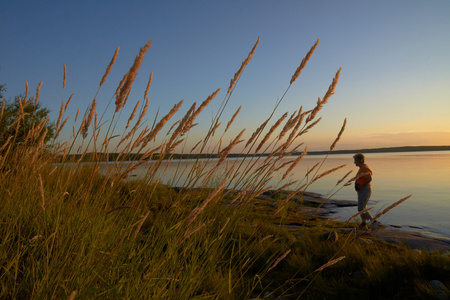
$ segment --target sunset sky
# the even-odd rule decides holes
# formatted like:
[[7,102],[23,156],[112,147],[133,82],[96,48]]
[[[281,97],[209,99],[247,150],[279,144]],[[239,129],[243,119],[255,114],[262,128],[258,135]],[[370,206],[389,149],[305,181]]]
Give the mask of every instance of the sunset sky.
[[[102,113],[114,93],[118,83],[130,67],[140,48],[150,39],[152,44],[145,57],[122,117],[125,124],[136,102],[142,99],[150,72],[154,74],[149,94],[150,108],[147,123],[150,127],[159,108],[158,118],[167,113],[174,104],[184,98],[184,104],[176,119],[180,119],[194,101],[200,103],[219,87],[221,91],[213,103],[200,116],[200,126],[209,126],[212,114],[217,112],[231,79],[260,35],[261,40],[253,58],[245,70],[229,102],[222,124],[224,124],[241,104],[243,109],[225,139],[231,139],[244,127],[248,137],[271,113],[277,100],[283,95],[296,68],[316,40],[320,39],[319,45],[301,76],[293,85],[275,114],[275,119],[287,111],[293,112],[303,105],[305,110],[313,108],[318,97],[323,97],[337,70],[342,67],[340,79],[334,95],[320,113],[322,120],[304,139],[310,150],[321,150],[329,147],[347,117],[346,131],[336,149],[347,149],[415,145],[450,145],[450,1],[399,0],[395,1],[297,1],[278,0],[216,1],[197,0],[185,1],[30,1],[15,0],[2,3],[0,13],[0,83],[7,84],[6,99],[25,92],[25,80],[33,93],[39,82],[43,81],[40,97],[42,104],[51,110],[52,119],[56,120],[62,100],[74,95],[66,115],[73,118],[79,106],[83,113],[94,97],[103,74],[116,48],[120,47],[119,55],[110,75],[98,95],[98,112]],[[70,137],[72,124],[69,120],[61,139]],[[66,88],[63,92],[63,63],[67,68]],[[199,139],[192,135],[191,140],[194,144]]]

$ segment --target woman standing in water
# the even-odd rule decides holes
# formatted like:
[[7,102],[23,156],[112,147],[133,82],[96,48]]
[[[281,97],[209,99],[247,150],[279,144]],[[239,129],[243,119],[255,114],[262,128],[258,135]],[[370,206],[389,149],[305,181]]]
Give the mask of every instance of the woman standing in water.
[[[365,162],[365,157],[362,153],[358,153],[353,156],[354,160],[354,164],[359,168],[357,175],[364,174],[356,179],[355,184],[355,189],[357,193],[358,197],[358,211],[362,211],[366,209],[367,205],[372,193],[372,188],[371,184],[372,180],[372,171],[369,166]],[[369,212],[361,214],[362,223],[358,226],[358,230],[365,229],[367,225],[365,221],[370,220],[372,223],[372,229],[373,231],[377,229],[379,224],[377,220],[372,222],[373,218]]]

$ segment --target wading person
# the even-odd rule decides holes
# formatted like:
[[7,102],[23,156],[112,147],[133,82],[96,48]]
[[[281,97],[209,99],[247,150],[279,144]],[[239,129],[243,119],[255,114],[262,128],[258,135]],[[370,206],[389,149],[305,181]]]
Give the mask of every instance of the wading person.
[[[357,175],[365,174],[356,179],[355,184],[355,189],[357,193],[358,199],[358,210],[359,212],[367,208],[367,204],[371,196],[372,192],[371,181],[372,183],[372,171],[369,166],[365,162],[365,156],[360,153],[353,155],[354,160],[354,164],[359,168]],[[362,223],[358,226],[358,230],[366,229],[367,224],[366,221],[370,220],[372,223],[372,229],[373,231],[377,229],[379,224],[377,220],[372,222],[373,218],[369,212],[364,212],[366,213],[361,214]]]

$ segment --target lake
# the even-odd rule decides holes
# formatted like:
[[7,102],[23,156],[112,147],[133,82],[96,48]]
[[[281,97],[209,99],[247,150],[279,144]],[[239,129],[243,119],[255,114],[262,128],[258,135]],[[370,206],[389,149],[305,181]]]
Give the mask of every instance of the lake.
[[[413,196],[381,217],[380,222],[384,225],[391,225],[407,230],[414,230],[430,235],[450,238],[450,151],[426,152],[380,153],[366,155],[366,162],[371,168],[373,172],[373,193],[368,207],[376,206],[371,212],[373,216],[379,211],[406,196],[411,195]],[[341,169],[317,181],[308,187],[308,191],[317,192],[325,196],[333,195],[332,199],[357,200],[356,193],[351,185],[340,189],[336,188],[336,184],[348,171],[353,170],[348,179],[356,175],[357,169],[353,163],[352,154],[329,155],[318,173],[320,173],[342,164],[348,164]],[[162,167],[157,175],[161,183],[177,186],[182,186],[187,173],[195,162],[191,160],[182,160],[180,161],[173,161],[170,165]],[[316,163],[324,161],[325,155],[312,155],[305,157],[289,176],[287,180],[303,179],[305,175]],[[357,207],[339,208],[339,210],[331,217],[342,216],[341,220],[345,220],[357,212]],[[286,169],[275,172],[267,185],[281,186],[280,181]],[[242,159],[228,159],[228,166],[242,163]],[[144,175],[146,170],[142,168],[134,171],[133,175],[138,177]],[[217,160],[210,160],[210,165],[216,164]],[[219,182],[221,178],[217,178],[212,182]],[[296,157],[284,158],[286,161]],[[289,187],[294,190],[297,185]],[[246,158],[246,162],[252,161]]]

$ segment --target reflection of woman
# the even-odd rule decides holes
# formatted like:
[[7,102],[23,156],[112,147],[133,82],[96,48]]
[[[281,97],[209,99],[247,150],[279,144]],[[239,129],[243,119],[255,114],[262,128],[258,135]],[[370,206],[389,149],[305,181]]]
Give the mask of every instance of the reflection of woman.
[[[372,182],[372,171],[366,163],[365,165],[365,156],[360,153],[353,155],[354,160],[354,164],[359,168],[357,175],[365,174],[356,179],[355,184],[355,190],[357,191],[358,199],[358,211],[365,210],[372,193],[371,180]],[[366,221],[368,220],[372,221],[373,218],[369,212],[364,212],[366,213],[361,214],[362,223],[358,227],[358,229],[362,229],[366,227]],[[372,224],[372,230],[376,230],[378,226],[378,222],[375,220]]]

